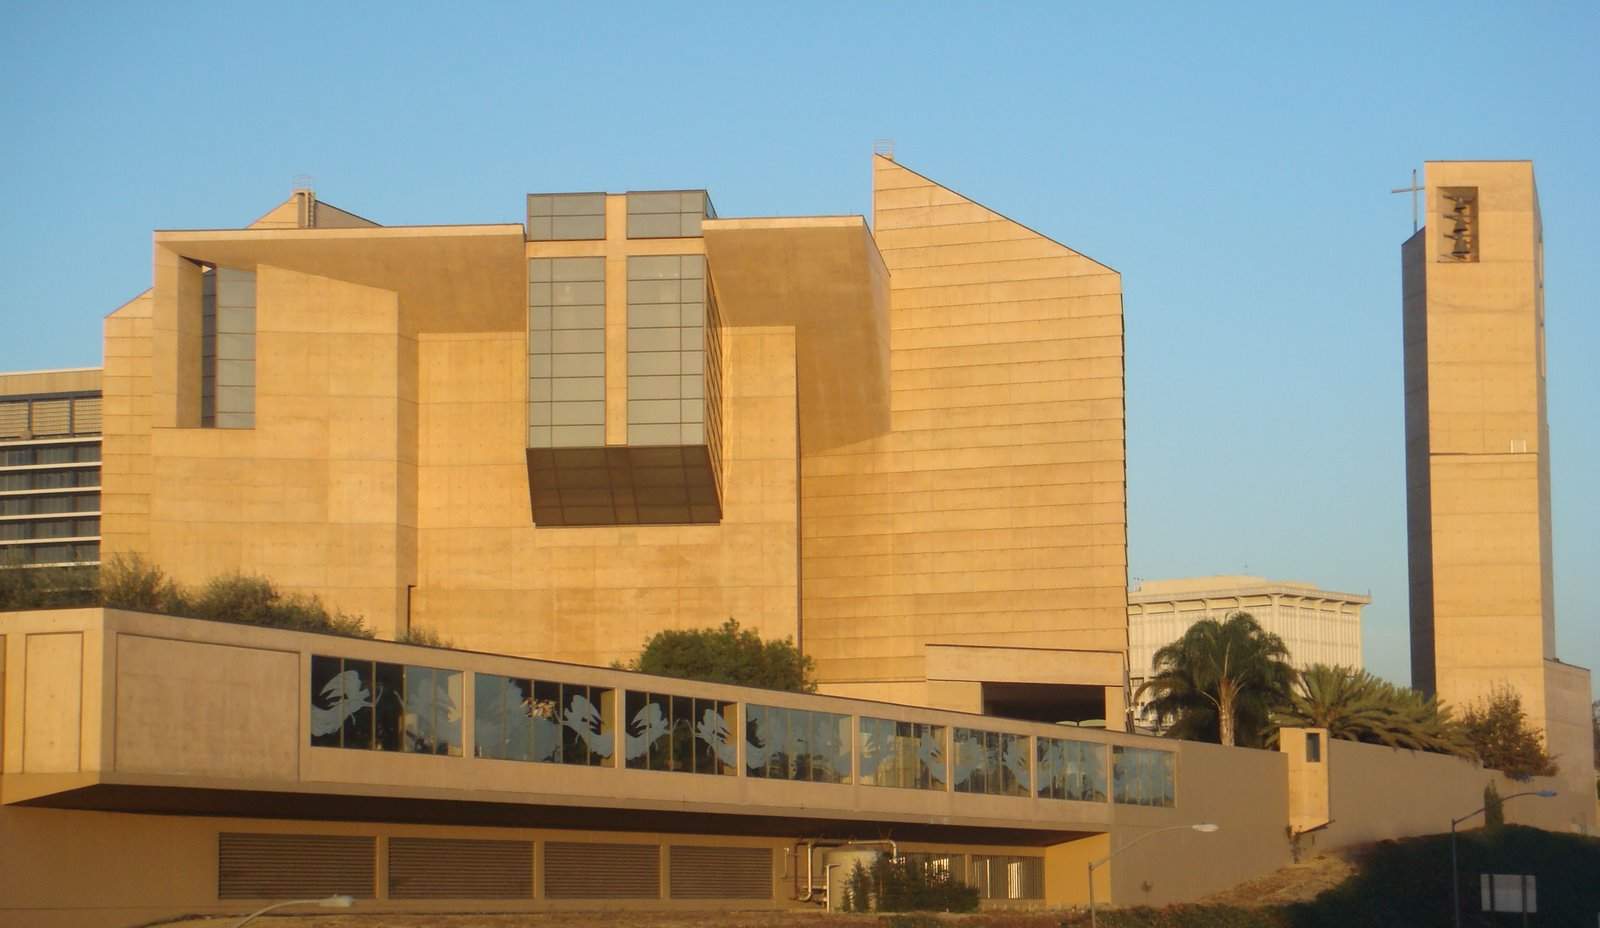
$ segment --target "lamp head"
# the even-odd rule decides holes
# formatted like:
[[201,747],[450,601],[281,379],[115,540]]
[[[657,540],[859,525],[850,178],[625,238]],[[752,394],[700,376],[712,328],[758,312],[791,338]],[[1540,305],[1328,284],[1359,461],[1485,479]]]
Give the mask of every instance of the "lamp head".
[[316,903],[320,906],[328,908],[352,908],[354,900],[352,896],[343,894],[336,894],[320,900]]
[[1557,791],[1552,789],[1537,790],[1536,796],[1543,798],[1552,798],[1558,795]]
[[1214,823],[1199,823],[1189,826],[1195,831],[1203,833],[1213,833],[1219,830],[1220,826]]

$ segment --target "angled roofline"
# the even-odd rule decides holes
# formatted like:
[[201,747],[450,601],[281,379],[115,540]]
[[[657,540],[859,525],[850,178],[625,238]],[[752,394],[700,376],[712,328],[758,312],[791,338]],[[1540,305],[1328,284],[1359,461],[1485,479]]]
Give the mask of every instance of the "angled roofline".
[[1113,273],[1120,275],[1120,271],[1112,266],[1089,255],[1074,247],[1040,231],[1005,214],[983,202],[921,172],[907,166],[890,156],[875,152],[872,156],[876,159],[881,159],[933,184],[951,192],[1032,233],[1098,265]]

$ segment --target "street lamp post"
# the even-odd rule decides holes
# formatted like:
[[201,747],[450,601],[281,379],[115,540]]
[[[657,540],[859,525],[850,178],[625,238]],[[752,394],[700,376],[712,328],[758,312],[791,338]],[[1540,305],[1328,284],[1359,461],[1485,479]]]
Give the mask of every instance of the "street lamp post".
[[[1451,824],[1452,898],[1452,915],[1455,928],[1461,928],[1457,842],[1457,825],[1485,811],[1486,805],[1461,817],[1452,819]],[[1502,803],[1517,798],[1531,795],[1550,799],[1558,794],[1555,790],[1542,790],[1514,793],[1501,799]]]
[[1219,825],[1212,823],[1197,823],[1190,825],[1181,825],[1158,829],[1145,833],[1100,859],[1091,861],[1088,865],[1088,887],[1089,909],[1091,920],[1091,928],[1097,928],[1096,902],[1094,893],[1093,874],[1097,868],[1109,862],[1114,856],[1148,838],[1160,834],[1173,831],[1190,830],[1202,833],[1213,833],[1219,830]]
[[349,908],[353,906],[354,901],[352,896],[340,894],[317,899],[294,900],[276,903],[265,907],[250,914],[236,924],[234,928],[242,928],[263,914],[284,907],[300,905],[315,905],[327,908]]

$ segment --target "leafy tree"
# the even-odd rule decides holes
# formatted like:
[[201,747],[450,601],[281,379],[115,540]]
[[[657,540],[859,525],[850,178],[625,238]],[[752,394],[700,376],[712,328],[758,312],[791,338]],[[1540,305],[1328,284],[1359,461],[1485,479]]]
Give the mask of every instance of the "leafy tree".
[[1503,800],[1492,780],[1485,787],[1483,795],[1484,803],[1485,828],[1489,830],[1503,828],[1505,824],[1503,805]]
[[872,884],[872,876],[859,859],[854,865],[846,887],[845,911],[863,913],[871,910]]
[[1235,612],[1224,621],[1205,619],[1195,623],[1180,639],[1160,648],[1153,657],[1155,674],[1139,691],[1155,694],[1144,713],[1154,716],[1171,737],[1258,746],[1264,743],[1270,724],[1270,707],[1282,701],[1294,677],[1285,645],[1277,635],[1265,631],[1249,613]]
[[1462,729],[1472,749],[1484,767],[1501,771],[1509,777],[1520,780],[1535,776],[1553,776],[1557,771],[1556,764],[1546,752],[1542,739],[1529,725],[1519,693],[1508,686],[1494,689],[1488,698],[1469,707],[1462,716]]
[[1356,668],[1315,664],[1300,672],[1282,704],[1274,709],[1272,716],[1275,726],[1318,727],[1327,729],[1330,737],[1415,750],[1470,756],[1471,751],[1458,724],[1452,719],[1448,709],[1412,690],[1403,688]]
[[779,641],[763,641],[755,631],[741,628],[736,620],[730,618],[719,628],[661,631],[647,638],[639,656],[625,665],[626,669],[672,677],[809,693],[815,690],[814,663],[810,657],[801,653],[789,637]]
[[1592,705],[1593,727],[1594,761],[1594,766],[1600,770],[1600,700],[1596,700]]

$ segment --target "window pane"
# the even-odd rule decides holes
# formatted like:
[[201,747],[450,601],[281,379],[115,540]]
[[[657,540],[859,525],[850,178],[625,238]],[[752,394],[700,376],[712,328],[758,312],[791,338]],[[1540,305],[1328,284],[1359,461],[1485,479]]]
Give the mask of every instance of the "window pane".
[[435,698],[434,707],[434,731],[436,746],[436,753],[449,756],[461,756],[463,752],[462,724],[464,685],[462,672],[439,669],[434,671]]
[[746,776],[757,778],[765,778],[769,751],[770,739],[766,727],[767,707],[752,704],[746,706],[745,738]]
[[532,739],[532,760],[537,762],[560,763],[562,759],[562,731],[560,723],[561,699],[561,684],[537,680],[532,682],[532,698],[529,709]]
[[374,699],[373,692],[373,663],[368,661],[344,660],[343,665],[343,690],[345,699],[342,748],[372,749],[373,744],[373,714]]
[[646,694],[635,691],[626,691],[624,699],[624,714],[626,719],[624,727],[624,763],[628,768],[647,769],[650,744],[656,736],[656,720],[647,706]]
[[410,746],[402,742],[407,726],[407,671],[401,664],[377,663],[375,671],[376,675],[374,696],[375,714],[375,742],[377,749],[387,751],[411,750]]
[[476,672],[474,676],[474,707],[475,723],[474,756],[482,758],[507,759],[507,724],[506,692],[509,687],[509,679],[500,676]]
[[313,656],[311,663],[310,697],[311,745],[323,747],[338,747],[341,743],[341,733],[347,705],[346,690],[349,679],[342,675],[342,662],[336,657]]

